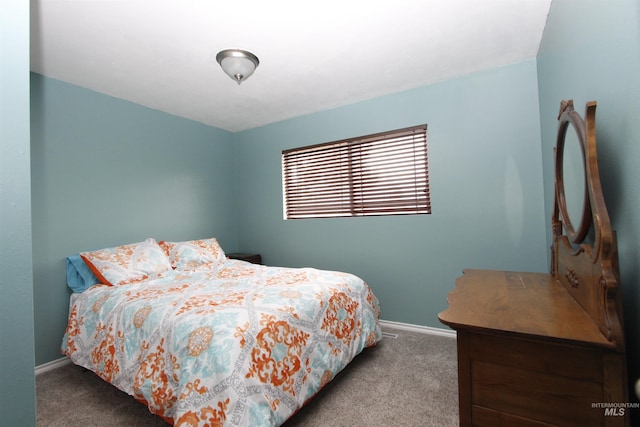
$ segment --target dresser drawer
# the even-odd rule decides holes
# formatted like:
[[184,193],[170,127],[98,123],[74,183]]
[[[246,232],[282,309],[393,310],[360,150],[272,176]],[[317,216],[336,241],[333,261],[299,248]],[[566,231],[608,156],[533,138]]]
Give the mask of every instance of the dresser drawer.
[[603,358],[607,357],[607,350],[519,337],[465,332],[457,336],[464,341],[461,348],[469,350],[459,354],[462,370],[458,373],[466,378],[461,384],[467,384],[471,425],[492,427],[513,425],[528,426],[624,425],[624,419],[616,417],[605,417],[604,410],[592,404],[602,402],[610,402],[611,398],[606,396]]

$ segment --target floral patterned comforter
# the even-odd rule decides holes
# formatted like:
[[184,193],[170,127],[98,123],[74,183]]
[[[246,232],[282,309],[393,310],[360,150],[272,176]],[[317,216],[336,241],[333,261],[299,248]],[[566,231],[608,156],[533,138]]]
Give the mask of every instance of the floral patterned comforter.
[[151,411],[178,426],[276,426],[283,423],[366,347],[375,345],[381,338],[378,300],[362,280],[351,274],[306,268],[298,269],[260,266],[237,260],[227,260],[217,272],[167,272],[143,282],[124,286],[97,285],[86,291],[72,296],[68,323],[61,350],[76,364],[93,371],[102,378],[147,405]]

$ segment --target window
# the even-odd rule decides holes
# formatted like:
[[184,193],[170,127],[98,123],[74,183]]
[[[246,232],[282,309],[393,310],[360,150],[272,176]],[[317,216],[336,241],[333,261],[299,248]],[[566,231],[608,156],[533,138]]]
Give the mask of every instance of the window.
[[426,124],[414,127],[333,142],[282,151],[284,210],[285,219],[412,214],[431,214],[428,171]]

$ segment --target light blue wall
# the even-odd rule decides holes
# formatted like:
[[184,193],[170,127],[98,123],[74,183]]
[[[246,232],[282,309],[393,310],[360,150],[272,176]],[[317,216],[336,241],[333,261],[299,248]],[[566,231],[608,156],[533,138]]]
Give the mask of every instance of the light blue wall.
[[[442,328],[436,315],[447,307],[446,297],[463,268],[479,268],[533,271],[548,271],[543,197],[536,61],[532,60],[514,65],[436,84],[235,134],[235,150],[240,245],[243,249],[260,252],[268,265],[307,266],[348,271],[357,274],[367,281],[381,301],[383,319]],[[281,150],[415,125],[428,123],[430,174],[433,215],[289,220],[282,220]]]
[[0,1],[0,321],[0,424],[10,426],[35,426],[36,422],[34,367],[34,341],[31,213],[29,159],[29,2],[18,0]]
[[35,314],[36,364],[60,358],[59,348],[67,317],[69,292],[65,283],[65,257],[77,252],[139,241],[151,236],[159,240],[183,240],[216,236],[226,251],[237,250],[237,224],[234,205],[232,133],[160,112],[32,73],[31,82],[31,105],[33,228],[33,259]]
[[543,159],[546,217],[550,218],[553,205],[553,169],[552,148],[555,142],[556,122],[560,99],[574,98],[575,108],[583,114],[585,102],[592,100],[598,101],[596,116],[598,152],[603,190],[613,227],[617,232],[630,375],[632,382],[640,376],[640,214],[640,3],[634,0],[604,1],[600,0],[553,0],[538,57],[538,71]]

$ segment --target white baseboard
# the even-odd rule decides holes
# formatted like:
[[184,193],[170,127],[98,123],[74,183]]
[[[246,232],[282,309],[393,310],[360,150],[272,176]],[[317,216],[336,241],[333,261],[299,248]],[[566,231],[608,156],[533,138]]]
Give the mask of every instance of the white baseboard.
[[64,357],[59,359],[51,361],[35,367],[35,376],[55,369],[71,363],[71,361],[68,357]]
[[387,327],[391,328],[435,335],[443,336],[452,338],[456,338],[456,333],[454,330],[439,328],[404,323],[384,320],[380,320],[379,322],[382,327]]

